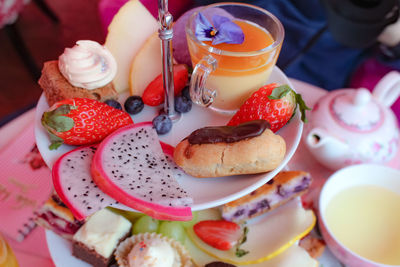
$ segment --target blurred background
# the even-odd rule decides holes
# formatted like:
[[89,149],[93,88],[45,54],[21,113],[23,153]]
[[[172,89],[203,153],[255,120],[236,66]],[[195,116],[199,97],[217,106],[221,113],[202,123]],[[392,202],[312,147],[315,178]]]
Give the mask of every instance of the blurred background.
[[[98,14],[98,0],[48,0],[45,2],[58,18],[59,22],[54,21],[39,8],[38,1],[32,0],[23,7],[12,27],[16,28],[27,48],[37,65],[40,71],[45,61],[57,59],[59,55],[63,52],[64,48],[73,46],[77,40],[88,39],[97,41],[102,43],[104,40],[104,35],[100,26],[100,22]],[[6,120],[8,116],[13,116],[16,112],[20,112],[29,107],[32,107],[39,98],[42,91],[30,72],[24,65],[11,40],[10,35],[14,30],[8,26],[1,27],[0,23],[0,120]],[[7,4],[6,1],[0,0],[0,7]]]

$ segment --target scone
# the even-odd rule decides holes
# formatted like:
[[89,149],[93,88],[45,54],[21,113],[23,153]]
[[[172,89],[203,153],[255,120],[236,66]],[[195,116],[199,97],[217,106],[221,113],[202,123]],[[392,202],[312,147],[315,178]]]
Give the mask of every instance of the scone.
[[43,90],[49,106],[51,106],[56,102],[66,99],[79,97],[80,98],[88,98],[100,101],[117,97],[117,93],[112,84],[112,80],[116,72],[116,65],[115,60],[109,52],[104,47],[97,43],[92,41],[78,41],[76,45],[72,48],[66,48],[63,54],[56,60],[45,62],[42,70],[42,74],[38,82]]
[[54,232],[64,238],[71,240],[73,236],[78,230],[81,227],[82,223],[74,218],[71,211],[64,205],[57,195],[54,194],[52,197],[51,196],[36,214],[35,222],[39,225]]
[[225,220],[237,222],[241,222],[257,216],[274,209],[286,203],[292,199],[305,193],[311,185],[312,180],[310,175],[308,172],[300,171],[282,171],[276,175],[273,179],[256,190],[234,201],[227,203],[222,206],[222,216]]
[[195,177],[215,177],[266,172],[273,170],[281,163],[285,155],[286,149],[286,145],[284,139],[280,136],[273,133],[268,127],[268,123],[264,120],[255,120],[235,126],[205,127],[195,131],[189,136],[178,144],[174,151],[174,159],[177,165],[181,167],[185,172]]

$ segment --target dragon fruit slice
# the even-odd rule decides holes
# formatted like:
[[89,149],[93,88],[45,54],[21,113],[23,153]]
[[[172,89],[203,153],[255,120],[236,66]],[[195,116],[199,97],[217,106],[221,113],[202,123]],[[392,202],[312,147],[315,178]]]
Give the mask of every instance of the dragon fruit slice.
[[192,216],[190,205],[193,201],[175,179],[163,152],[156,132],[151,122],[144,122],[121,128],[107,137],[100,145],[93,159],[91,170],[93,179],[100,189],[120,202],[127,206],[161,220],[181,220],[179,221],[191,220]]
[[167,162],[171,168],[173,174],[175,178],[179,179],[180,178],[187,176],[187,175],[175,162],[173,158],[174,149],[176,149],[174,147],[170,145],[163,142],[160,142],[161,146],[167,160]]
[[131,209],[121,204],[100,190],[94,182],[91,176],[90,170],[91,162],[97,148],[97,146],[90,146],[80,147],[69,152],[60,157],[56,162],[53,167],[52,173],[54,186],[57,193],[60,198],[69,208],[77,220],[82,220],[93,213],[108,206],[112,206],[120,209],[131,210]]

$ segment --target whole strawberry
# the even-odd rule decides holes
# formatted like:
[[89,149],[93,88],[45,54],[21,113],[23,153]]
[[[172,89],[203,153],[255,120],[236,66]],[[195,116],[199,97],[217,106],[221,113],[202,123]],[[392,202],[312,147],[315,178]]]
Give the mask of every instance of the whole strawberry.
[[97,143],[102,140],[111,133],[117,129],[133,123],[131,117],[125,112],[111,107],[104,103],[95,100],[84,98],[74,98],[57,102],[47,111],[42,114],[42,124],[49,133],[51,142],[50,149],[56,149],[63,143],[70,145],[81,145]]
[[294,115],[297,105],[299,105],[302,121],[306,123],[305,110],[311,109],[307,107],[300,94],[295,93],[288,85],[278,86],[275,82],[264,86],[252,94],[240,108],[228,123],[228,125],[233,126],[249,121],[254,120],[263,119],[269,122],[271,131],[276,132],[286,124],[291,118]]

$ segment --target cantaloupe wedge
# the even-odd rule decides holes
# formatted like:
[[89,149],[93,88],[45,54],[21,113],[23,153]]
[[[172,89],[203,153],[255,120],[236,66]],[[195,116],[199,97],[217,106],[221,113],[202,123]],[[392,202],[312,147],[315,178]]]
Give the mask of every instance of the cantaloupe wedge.
[[161,46],[160,40],[158,36],[158,32],[154,32],[146,41],[133,59],[129,75],[129,84],[130,94],[135,95],[142,96],[144,91],[148,84],[152,82],[162,71]]
[[273,259],[284,252],[295,244],[300,239],[309,233],[315,225],[316,219],[314,213],[310,210],[305,210],[297,201],[293,201],[273,211],[269,214],[259,217],[254,220],[250,221],[248,225],[249,231],[247,235],[247,241],[240,248],[250,252],[242,257],[235,256],[235,249],[224,251],[213,248],[202,241],[195,233],[192,228],[187,228],[186,231],[189,238],[197,248],[207,254],[211,257],[218,260],[236,265],[245,265],[262,263]]
[[[319,265],[318,261],[314,259],[302,248],[295,244],[293,245],[283,252],[270,260],[259,263],[246,265],[237,265],[235,266],[258,267],[318,267]],[[217,261],[221,261],[216,258],[211,256],[199,249],[197,247],[188,237],[185,241],[185,246],[191,256],[193,261],[196,265],[200,267],[204,266],[208,263]]]
[[158,34],[158,32],[154,32],[146,41],[141,48],[137,53],[132,62],[129,76],[130,94],[135,95],[142,96],[145,89],[156,77],[162,73],[162,66],[161,43]]
[[106,38],[105,45],[116,59],[118,68],[116,76],[113,81],[115,89],[120,93],[129,89],[129,74],[131,65],[134,58],[137,53],[141,48],[148,38],[156,32],[159,26],[157,21],[140,2],[139,0],[130,0],[122,6],[114,17],[108,29],[108,33]]
[[197,222],[205,220],[222,220],[222,216],[220,210],[217,208],[208,208],[210,209],[201,210],[197,212]]

